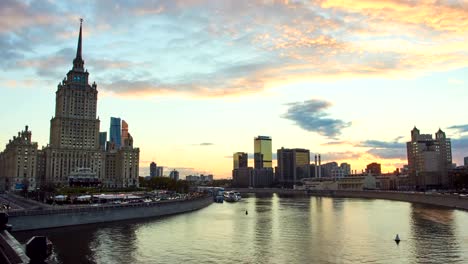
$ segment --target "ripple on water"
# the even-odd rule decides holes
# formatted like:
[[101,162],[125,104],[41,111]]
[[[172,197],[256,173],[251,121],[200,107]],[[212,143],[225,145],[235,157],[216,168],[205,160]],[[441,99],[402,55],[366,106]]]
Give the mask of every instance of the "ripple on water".
[[[45,231],[56,246],[54,254],[60,263],[262,263],[461,263],[467,263],[468,231],[465,226],[468,221],[468,213],[464,212],[391,201],[364,199],[342,199],[306,197],[253,197],[245,198],[239,203],[214,204],[204,209],[189,213],[160,218],[100,225]],[[398,247],[393,240],[396,233],[400,234],[402,241]],[[23,242],[35,232],[24,233]],[[245,215],[247,209],[249,214]]]

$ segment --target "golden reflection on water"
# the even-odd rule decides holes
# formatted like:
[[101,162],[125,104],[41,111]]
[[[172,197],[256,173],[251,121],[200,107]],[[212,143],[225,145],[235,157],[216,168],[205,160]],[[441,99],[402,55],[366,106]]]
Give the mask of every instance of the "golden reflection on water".
[[[47,235],[55,245],[55,256],[59,263],[249,263],[439,263],[468,263],[468,253],[464,249],[468,248],[467,212],[401,202],[367,199],[352,199],[317,197],[303,197],[281,196],[275,194],[245,197],[238,203],[213,204],[206,208],[193,212],[166,217],[32,232],[15,233],[15,236],[23,242],[33,235]],[[403,241],[397,246],[393,239],[397,233]]]

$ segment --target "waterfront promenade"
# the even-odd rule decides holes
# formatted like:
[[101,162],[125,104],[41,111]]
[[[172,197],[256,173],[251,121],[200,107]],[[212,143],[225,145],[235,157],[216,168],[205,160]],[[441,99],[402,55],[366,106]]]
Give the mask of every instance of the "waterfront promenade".
[[117,221],[141,218],[163,216],[197,210],[210,205],[213,201],[212,196],[202,196],[189,199],[179,199],[162,201],[124,204],[100,204],[81,206],[59,206],[29,210],[16,210],[8,212],[9,216],[9,222],[13,227],[13,231],[20,231],[59,227]]
[[323,190],[319,191],[315,190],[299,190],[275,188],[258,188],[254,189],[248,188],[239,188],[235,189],[241,193],[250,193],[261,194],[274,193],[286,195],[302,195],[321,196],[343,198],[357,198],[380,199],[400,201],[414,203],[419,203],[431,205],[448,207],[457,209],[468,210],[468,197],[459,195],[451,194],[412,192],[390,191],[382,191],[374,190],[358,191],[336,190]]

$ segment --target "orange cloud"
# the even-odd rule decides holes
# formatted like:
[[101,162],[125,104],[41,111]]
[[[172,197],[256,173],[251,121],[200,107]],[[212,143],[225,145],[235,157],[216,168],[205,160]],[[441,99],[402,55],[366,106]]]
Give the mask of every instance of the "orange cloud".
[[419,1],[383,0],[326,0],[321,2],[321,6],[326,9],[331,8],[352,12],[357,12],[372,19],[383,20],[391,23],[416,24],[434,29],[434,30],[452,32],[464,32],[468,31],[468,4],[464,3],[456,4],[451,4],[446,1],[425,0]]

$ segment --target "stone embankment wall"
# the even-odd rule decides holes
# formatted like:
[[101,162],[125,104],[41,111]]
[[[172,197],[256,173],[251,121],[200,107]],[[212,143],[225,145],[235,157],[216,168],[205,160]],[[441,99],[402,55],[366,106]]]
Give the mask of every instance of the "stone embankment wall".
[[241,188],[236,190],[242,193],[254,193],[259,194],[274,193],[288,195],[303,195],[322,196],[344,198],[359,198],[380,199],[400,201],[440,206],[448,207],[457,209],[468,210],[468,197],[463,197],[458,195],[430,193],[408,192],[384,191],[354,191],[336,190],[310,191],[274,188],[256,189]]
[[13,227],[13,231],[20,231],[59,227],[87,224],[108,222],[133,219],[162,216],[197,210],[209,205],[214,202],[212,197],[205,197],[188,200],[172,201],[167,201],[139,204],[117,205],[102,205],[94,207],[89,207],[40,210],[34,211],[10,212],[9,222]]
[[348,191],[338,190],[336,191],[325,191],[309,192],[310,195],[321,195],[334,197],[351,198],[362,198],[381,199],[401,201],[416,203],[421,203],[431,205],[441,206],[465,210],[468,210],[468,197],[464,197],[457,195],[447,194],[408,192],[374,191]]

